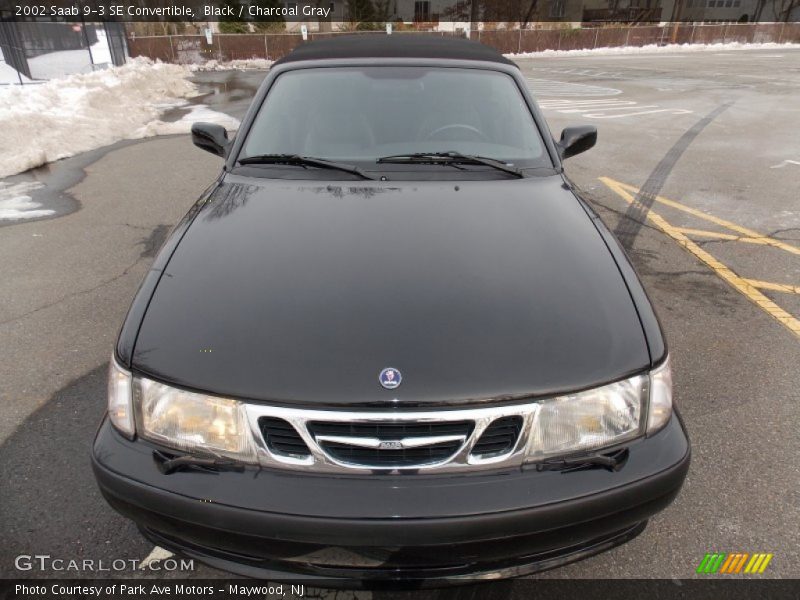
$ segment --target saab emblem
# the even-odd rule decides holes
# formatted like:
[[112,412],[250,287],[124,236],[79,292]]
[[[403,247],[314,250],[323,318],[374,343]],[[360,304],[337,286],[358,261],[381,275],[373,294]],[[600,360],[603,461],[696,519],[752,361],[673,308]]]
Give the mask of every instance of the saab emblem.
[[402,380],[402,375],[397,369],[391,368],[385,368],[380,372],[379,379],[380,384],[385,388],[390,390],[398,387]]
[[381,441],[380,444],[379,449],[384,450],[398,450],[404,448],[403,442],[399,440],[395,441]]

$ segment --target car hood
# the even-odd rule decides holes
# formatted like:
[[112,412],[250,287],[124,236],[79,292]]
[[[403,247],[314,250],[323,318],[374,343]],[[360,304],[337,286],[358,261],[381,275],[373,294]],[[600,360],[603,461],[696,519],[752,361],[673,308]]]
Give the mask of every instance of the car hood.
[[[506,181],[320,184],[227,176],[197,215],[170,258],[142,321],[131,364],[135,370],[166,382],[211,393],[268,402],[322,406],[410,406],[459,404],[545,395],[585,388],[629,375],[649,366],[648,350],[637,312],[614,260],[587,213],[558,175]],[[402,384],[392,391],[382,388],[378,373],[388,366],[402,372]]]

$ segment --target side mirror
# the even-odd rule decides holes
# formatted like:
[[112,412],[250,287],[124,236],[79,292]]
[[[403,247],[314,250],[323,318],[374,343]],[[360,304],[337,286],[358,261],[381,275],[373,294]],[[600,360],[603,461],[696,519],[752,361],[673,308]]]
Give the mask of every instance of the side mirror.
[[596,144],[597,138],[597,129],[593,126],[577,126],[565,128],[562,132],[561,138],[557,145],[560,157],[563,159],[579,154],[591,148]]
[[222,126],[210,123],[200,122],[193,124],[191,130],[194,145],[215,155],[223,157],[227,156],[230,144],[226,129]]

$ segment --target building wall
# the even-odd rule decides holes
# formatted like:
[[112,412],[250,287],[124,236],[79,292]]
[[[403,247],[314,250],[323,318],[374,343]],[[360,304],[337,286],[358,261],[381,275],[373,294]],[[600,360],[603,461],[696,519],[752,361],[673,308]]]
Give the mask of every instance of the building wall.
[[681,12],[681,20],[686,20],[700,22],[735,22],[745,19],[750,22],[756,11],[756,0],[684,0],[683,8]]

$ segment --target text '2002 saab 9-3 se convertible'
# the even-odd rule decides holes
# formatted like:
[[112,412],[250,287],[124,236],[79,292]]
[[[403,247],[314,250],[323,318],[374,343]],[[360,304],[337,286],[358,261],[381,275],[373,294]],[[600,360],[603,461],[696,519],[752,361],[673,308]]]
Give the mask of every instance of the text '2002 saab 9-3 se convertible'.
[[643,530],[648,519],[675,499],[688,470],[690,451],[683,424],[673,406],[669,358],[657,318],[637,276],[614,237],[564,176],[561,161],[595,145],[596,129],[568,127],[555,142],[517,67],[494,50],[470,41],[394,35],[306,43],[272,66],[233,142],[219,125],[195,124],[194,143],[226,159],[222,174],[175,228],[146,277],[124,322],[110,365],[108,411],[93,444],[93,467],[106,500],[157,545],[235,573],[262,577],[333,581],[356,585],[378,580],[430,585],[521,575],[575,561],[631,539]]

